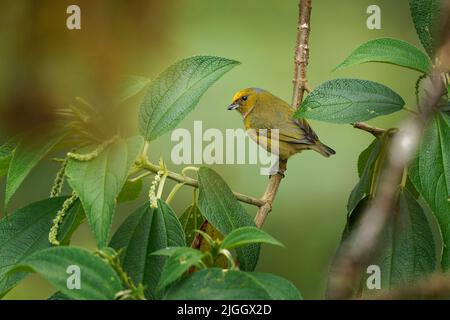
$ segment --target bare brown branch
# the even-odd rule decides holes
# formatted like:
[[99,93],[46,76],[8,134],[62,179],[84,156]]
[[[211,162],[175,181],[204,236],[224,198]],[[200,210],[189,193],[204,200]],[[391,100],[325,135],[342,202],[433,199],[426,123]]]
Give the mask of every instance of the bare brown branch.
[[392,289],[388,291],[383,291],[367,298],[373,299],[388,300],[424,299],[450,299],[450,279],[449,275],[437,273],[427,278],[421,279],[413,283],[403,285]]
[[294,60],[295,64],[294,70],[293,89],[292,106],[297,109],[303,100],[304,92],[306,91],[310,91],[307,81],[307,68],[309,60],[309,45],[310,23],[312,4],[312,0],[299,0],[299,19],[297,29],[298,29]]
[[[306,78],[307,72],[307,68],[309,57],[309,45],[310,21],[312,6],[312,0],[299,0],[299,16],[296,47],[295,52],[295,59],[294,78],[293,83],[294,85],[292,103],[293,108],[298,108],[302,100],[303,100],[304,92],[309,89]],[[280,172],[272,176],[271,176],[265,192],[262,198],[264,205],[260,207],[255,217],[255,223],[258,228],[262,227],[268,215],[272,209],[272,205],[277,193],[286,168],[286,163],[280,162]]]

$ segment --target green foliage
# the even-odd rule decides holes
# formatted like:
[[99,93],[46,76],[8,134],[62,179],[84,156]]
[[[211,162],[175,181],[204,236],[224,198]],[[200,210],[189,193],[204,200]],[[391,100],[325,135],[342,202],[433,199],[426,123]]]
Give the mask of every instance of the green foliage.
[[167,255],[168,257],[163,269],[159,283],[156,288],[163,289],[177,280],[187,271],[193,266],[197,267],[201,267],[202,263],[202,259],[205,257],[206,253],[202,252],[202,251],[186,247],[181,247],[179,248],[169,248],[163,249],[153,253],[155,255]]
[[288,281],[280,277],[269,274],[252,272],[245,272],[230,270],[225,270],[212,268],[202,270],[195,273],[191,276],[181,281],[170,288],[163,299],[178,300],[201,300],[206,298],[214,300],[246,300],[250,299],[255,300],[300,300],[301,296],[297,289]]
[[[235,229],[246,226],[255,226],[253,221],[242,206],[236,199],[231,190],[223,179],[215,172],[211,169],[203,167],[198,171],[199,183],[199,207],[204,216],[221,234],[225,236]],[[253,271],[257,263],[260,249],[259,245],[253,244],[240,248],[236,249],[241,268],[246,271]]]
[[[214,239],[205,232],[198,231],[201,235],[208,242],[209,246],[208,250],[204,252],[202,251],[190,248],[175,248],[171,247],[165,248],[153,253],[155,255],[169,256],[169,258],[165,264],[158,287],[163,288],[169,285],[180,278],[184,273],[192,267],[205,268],[208,266],[216,266],[221,255],[228,259],[232,259],[229,250],[255,243],[264,243],[282,246],[283,245],[265,232],[255,227],[242,227],[232,231],[222,240],[218,239]],[[233,261],[231,268],[235,268]]]
[[381,38],[366,42],[353,51],[335,70],[339,70],[349,66],[355,65],[368,62],[379,62],[388,63],[416,70],[422,73],[427,73],[431,68],[431,62],[428,56],[414,46],[407,42],[396,39],[388,38]]
[[7,174],[9,166],[10,161],[16,145],[16,142],[12,139],[10,139],[0,147],[0,178],[1,178]]
[[351,79],[335,79],[324,82],[312,91],[303,102],[300,110],[295,113],[295,118],[306,118],[325,121],[335,123],[349,123],[368,120],[379,116],[389,114],[401,110],[405,103],[401,97],[389,88],[381,84],[367,80]]
[[405,189],[404,189],[399,198],[399,202],[395,214],[391,215],[391,220],[387,225],[387,229],[383,238],[384,247],[379,260],[382,273],[382,280],[386,284],[385,288],[389,288],[404,283],[408,283],[430,274],[437,269],[438,263],[436,255],[436,248],[433,235],[432,230],[424,210],[414,197]]
[[142,180],[140,178],[139,180],[133,181],[126,181],[120,193],[117,198],[117,202],[120,203],[136,200],[139,196],[142,190],[143,184]]
[[[116,199],[127,179],[128,172],[133,165],[143,146],[143,141],[141,137],[136,137],[127,139],[119,139],[111,144],[95,158],[89,161],[82,161],[70,159],[66,169],[69,184],[78,195],[84,207],[90,227],[94,234],[99,248],[104,247],[107,243],[116,203]],[[93,149],[88,147],[81,150],[82,154]]]
[[[390,214],[390,219],[386,226],[381,237],[382,240],[377,252],[366,265],[380,265],[382,285],[382,289],[389,289],[394,286],[411,282],[427,275],[437,270],[438,261],[436,254],[436,246],[431,226],[423,208],[407,189],[402,189],[397,201],[396,206]],[[366,198],[360,201],[349,217],[345,231],[343,241],[347,241],[368,207],[370,200]],[[366,283],[361,283],[364,287]]]
[[279,246],[283,246],[281,243],[268,234],[262,230],[255,227],[244,227],[235,229],[228,234],[224,239],[221,246],[225,249],[232,249],[250,244],[259,243],[263,243],[275,245]]
[[[72,247],[52,247],[37,252],[29,256],[16,265],[11,272],[18,271],[30,271],[38,273],[53,285],[58,290],[68,298],[85,300],[99,300],[114,299],[116,295],[122,288],[121,281],[111,266],[110,266],[103,260],[84,249]],[[68,271],[70,266],[76,266],[80,271],[81,288],[76,290],[68,288]]]
[[360,155],[358,161],[358,171],[360,179],[352,191],[349,197],[347,205],[347,209],[348,213],[352,212],[356,207],[357,205],[365,196],[370,194],[371,189],[373,182],[374,176],[374,172],[375,164],[379,156],[380,150],[381,150],[382,142],[380,139],[375,139]]
[[435,50],[439,40],[437,32],[440,26],[441,10],[441,0],[409,0],[410,6],[411,14],[416,30],[416,31],[423,46],[430,57],[434,58]]
[[180,217],[180,222],[182,225],[184,232],[186,236],[186,244],[190,244],[194,241],[195,235],[195,231],[200,229],[200,227],[205,220],[200,211],[196,203],[194,203],[188,207]]
[[[15,264],[19,263],[29,255],[42,249],[50,247],[48,240],[48,234],[52,224],[52,220],[67,198],[65,197],[56,197],[33,203],[0,220],[0,296],[10,289],[27,274],[21,273],[8,274],[8,272]],[[59,230],[58,239],[63,243],[68,243],[71,234],[78,218],[81,214],[81,205],[77,201],[68,211]]]
[[163,267],[167,258],[151,254],[166,247],[181,247],[186,245],[183,230],[175,214],[169,206],[163,200],[158,200],[158,207],[154,209],[147,203],[142,206],[129,216],[119,228],[112,238],[110,246],[118,251],[122,250],[121,262],[124,269],[135,283],[142,283],[146,286],[145,293],[146,297],[154,299],[159,297],[159,293],[157,289],[157,285],[160,280]]
[[198,56],[182,60],[171,66],[152,82],[140,107],[139,120],[139,130],[146,140],[153,140],[168,131],[174,128],[187,114],[194,109],[201,97],[212,84],[240,62],[219,57],[207,56]]
[[7,176],[7,180],[5,196],[5,211],[12,197],[30,172],[55,146],[58,143],[65,137],[61,132],[57,133],[53,132],[42,137],[36,138],[37,137],[25,138],[19,142],[13,154],[10,162]]
[[410,174],[413,184],[423,197],[436,216],[441,230],[444,243],[444,249],[442,259],[442,265],[445,271],[450,268],[450,200],[450,149],[448,139],[450,136],[450,115],[443,113],[437,113],[426,130],[417,156],[410,167]]

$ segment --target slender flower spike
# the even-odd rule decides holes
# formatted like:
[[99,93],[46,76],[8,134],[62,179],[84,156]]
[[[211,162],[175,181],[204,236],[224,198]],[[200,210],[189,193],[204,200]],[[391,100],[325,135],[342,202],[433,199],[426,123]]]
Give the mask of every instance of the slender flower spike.
[[92,152],[85,154],[80,154],[71,152],[67,153],[67,157],[71,159],[83,162],[87,162],[92,160],[96,158],[110,145],[116,141],[119,137],[120,136],[115,135],[115,136],[108,140],[98,145]]
[[66,157],[63,161],[61,167],[56,176],[51,190],[50,196],[51,198],[59,196],[61,193],[64,181],[65,171],[68,162],[68,158]]
[[49,242],[53,245],[57,246],[61,244],[60,243],[57,239],[59,228],[67,212],[71,207],[78,197],[76,193],[74,192],[73,192],[71,197],[67,198],[64,202],[61,209],[57,212],[56,216],[53,220],[53,223],[49,233]]

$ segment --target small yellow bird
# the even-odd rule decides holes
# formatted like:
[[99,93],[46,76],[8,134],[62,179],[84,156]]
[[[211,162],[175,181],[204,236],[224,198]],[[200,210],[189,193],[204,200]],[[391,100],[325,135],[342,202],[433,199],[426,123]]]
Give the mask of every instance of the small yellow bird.
[[[304,150],[313,150],[326,157],[336,154],[333,149],[320,142],[319,138],[309,125],[305,119],[293,119],[294,109],[289,104],[265,90],[257,88],[248,88],[239,91],[234,95],[232,104],[228,106],[228,110],[237,110],[242,114],[244,121],[244,126],[251,138],[268,151],[278,155],[281,161],[285,161],[291,156]],[[271,131],[278,128],[278,151],[272,150],[272,138],[275,139],[276,131]]]

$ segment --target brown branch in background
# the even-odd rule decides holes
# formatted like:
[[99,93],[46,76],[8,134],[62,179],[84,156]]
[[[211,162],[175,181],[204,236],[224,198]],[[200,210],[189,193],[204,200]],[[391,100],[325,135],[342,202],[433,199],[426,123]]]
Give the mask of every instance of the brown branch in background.
[[370,133],[376,137],[378,137],[382,135],[382,134],[387,131],[384,129],[375,127],[367,124],[363,122],[359,122],[355,123],[351,123],[354,128],[362,130],[367,132]]
[[446,299],[450,298],[450,277],[447,275],[438,273],[427,278],[421,279],[413,283],[402,286],[396,287],[388,291],[383,291],[367,298],[373,299],[388,300],[426,299]]
[[[393,137],[386,156],[386,161],[381,172],[376,195],[363,215],[356,229],[342,245],[334,260],[328,285],[327,298],[334,299],[347,299],[352,297],[353,289],[357,286],[361,273],[378,247],[381,234],[389,220],[393,208],[397,199],[399,187],[404,171],[417,149],[422,139],[424,130],[427,124],[437,110],[437,106],[445,89],[442,74],[448,71],[450,57],[450,53],[439,50],[440,56],[436,58],[437,63],[430,76],[432,88],[420,106],[421,114],[414,115],[400,126],[399,130]],[[447,35],[441,48],[450,48],[450,30],[443,29],[442,33]]]
[[[309,42],[311,7],[312,0],[299,0],[299,18],[297,30],[297,42],[295,52],[295,64],[293,84],[294,84],[292,103],[293,108],[298,108],[298,107],[303,99],[304,93],[307,88],[306,74],[309,57]],[[264,205],[260,207],[255,217],[255,223],[258,228],[262,227],[268,214],[272,209],[272,205],[277,193],[286,168],[286,162],[280,161],[280,165],[279,172],[271,177],[264,194],[262,198]]]

